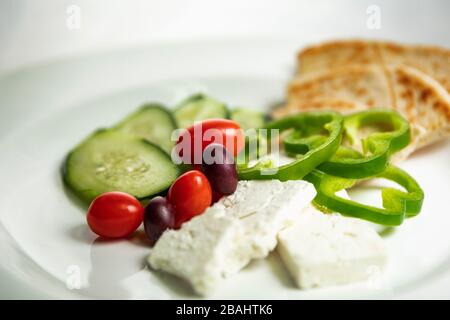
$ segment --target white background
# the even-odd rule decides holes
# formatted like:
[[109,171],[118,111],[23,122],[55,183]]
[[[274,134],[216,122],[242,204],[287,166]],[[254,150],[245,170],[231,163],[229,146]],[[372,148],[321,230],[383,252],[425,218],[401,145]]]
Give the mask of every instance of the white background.
[[[168,0],[162,1],[150,0],[48,0],[44,1],[28,0],[0,0],[0,72],[10,71],[26,65],[48,60],[58,57],[146,44],[157,41],[174,41],[204,38],[230,37],[251,35],[285,37],[296,37],[312,42],[333,37],[359,37],[386,38],[411,42],[432,43],[450,46],[448,14],[450,10],[450,1],[442,0],[429,1],[421,0],[332,0],[328,1],[318,0],[299,1],[291,0],[251,0],[243,1],[229,0],[225,1],[207,0]],[[81,29],[71,31],[66,24],[68,17],[66,10],[71,5],[78,5],[81,10]],[[366,10],[371,5],[377,5],[381,10],[381,28],[372,30],[367,28],[366,24],[368,17]]]

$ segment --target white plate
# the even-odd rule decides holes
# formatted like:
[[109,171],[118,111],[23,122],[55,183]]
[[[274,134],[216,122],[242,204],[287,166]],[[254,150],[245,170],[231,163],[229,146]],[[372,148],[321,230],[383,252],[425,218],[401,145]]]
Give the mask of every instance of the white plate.
[[[199,90],[208,92],[232,105],[266,109],[283,98],[285,83],[294,71],[294,53],[303,44],[299,41],[264,39],[232,39],[180,44],[169,44],[59,61],[14,73],[0,79],[0,255],[0,297],[115,298],[195,298],[185,284],[171,277],[153,273],[145,268],[144,259],[149,251],[140,231],[131,241],[101,242],[89,231],[85,222],[84,208],[66,193],[61,182],[59,170],[64,156],[73,146],[94,129],[112,124],[144,102],[151,100],[172,104],[189,93]],[[375,271],[368,283],[306,291],[297,290],[275,254],[263,261],[257,261],[224,284],[212,298],[368,298],[414,296],[413,291],[419,288],[426,297],[449,297],[450,243],[448,198],[450,189],[450,144],[444,142],[422,151],[401,165],[415,176],[426,192],[426,198],[421,215],[408,221],[386,240],[389,248],[389,267],[382,277]],[[81,289],[68,289],[67,284],[75,284],[78,272],[81,280]],[[439,285],[439,279],[447,279]]]

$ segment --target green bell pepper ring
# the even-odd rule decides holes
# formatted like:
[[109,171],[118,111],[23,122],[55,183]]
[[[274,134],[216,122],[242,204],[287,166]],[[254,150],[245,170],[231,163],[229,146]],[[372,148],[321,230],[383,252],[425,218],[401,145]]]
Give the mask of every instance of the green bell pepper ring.
[[399,168],[392,166],[388,166],[387,169],[375,177],[384,178],[395,182],[404,187],[407,192],[392,188],[383,188],[382,191],[383,208],[366,205],[350,200],[342,198],[336,195],[336,191],[352,187],[357,181],[357,180],[331,176],[315,169],[312,173],[304,178],[315,185],[317,192],[314,202],[319,208],[324,207],[332,211],[338,212],[344,215],[364,219],[376,223],[388,226],[397,226],[401,224],[405,217],[411,217],[417,215],[421,209],[424,197],[424,193],[417,182],[409,175],[404,171]]
[[353,114],[344,118],[344,135],[351,147],[355,147],[359,143],[358,133],[363,126],[380,125],[387,127],[389,131],[371,133],[366,137],[361,139],[362,148],[365,156],[361,158],[349,157],[344,154],[334,156],[328,161],[318,166],[319,170],[334,176],[355,179],[359,179],[374,176],[384,171],[388,164],[391,155],[407,146],[411,140],[410,133],[409,123],[396,112],[391,110],[379,109],[374,109]]
[[236,160],[238,169],[244,169],[248,167],[248,163],[252,160],[256,160],[261,157],[267,154],[269,150],[268,149],[268,144],[267,137],[261,133],[259,129],[250,129],[249,131],[245,131],[245,146],[242,151],[238,155]]
[[[340,147],[343,130],[343,118],[339,113],[331,111],[311,111],[289,116],[269,123],[265,128],[270,132],[270,129],[276,129],[283,131],[290,129],[295,129],[301,137],[296,137],[296,147],[303,151],[301,156],[296,160],[288,164],[273,168],[265,168],[265,166],[259,166],[239,168],[238,173],[240,179],[249,180],[276,179],[283,181],[301,179],[313,170],[320,164],[328,160],[336,151]],[[317,135],[322,135],[325,133],[329,134],[325,137],[317,139]]]

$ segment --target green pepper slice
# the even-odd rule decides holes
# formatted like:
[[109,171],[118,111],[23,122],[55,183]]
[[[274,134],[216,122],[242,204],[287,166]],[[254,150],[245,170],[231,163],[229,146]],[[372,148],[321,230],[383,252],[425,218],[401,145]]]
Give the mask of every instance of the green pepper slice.
[[382,172],[374,177],[384,178],[395,182],[405,188],[406,192],[393,188],[382,188],[382,198],[383,208],[366,205],[350,200],[342,198],[336,195],[336,191],[352,187],[358,180],[331,176],[316,169],[312,173],[304,178],[315,185],[317,192],[314,202],[318,207],[324,207],[332,211],[338,212],[344,215],[364,219],[376,223],[388,226],[397,226],[401,224],[406,217],[411,217],[417,215],[421,209],[424,197],[424,193],[420,186],[409,174],[397,167],[389,166]]
[[271,122],[265,127],[270,133],[270,129],[276,129],[283,131],[290,129],[296,129],[297,135],[295,145],[298,151],[302,151],[298,159],[288,164],[273,168],[266,168],[266,166],[242,167],[238,169],[239,178],[247,180],[278,179],[282,181],[301,179],[313,170],[320,164],[330,159],[340,146],[343,130],[343,118],[339,113],[332,111],[311,111],[290,116]]
[[[319,170],[334,176],[355,179],[359,179],[374,176],[384,171],[388,165],[390,156],[408,145],[411,139],[410,132],[409,123],[396,112],[392,110],[378,109],[373,109],[349,115],[344,118],[344,136],[352,147],[356,146],[360,140],[361,142],[364,157],[360,158],[349,156],[349,154],[336,154],[329,160],[318,166]],[[387,127],[388,131],[371,133],[366,137],[359,139],[358,133],[362,127],[372,126],[377,125]]]

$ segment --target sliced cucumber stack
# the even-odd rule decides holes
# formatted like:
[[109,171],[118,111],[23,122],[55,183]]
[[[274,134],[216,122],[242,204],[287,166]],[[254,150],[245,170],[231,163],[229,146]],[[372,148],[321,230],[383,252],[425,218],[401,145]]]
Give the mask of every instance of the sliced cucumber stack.
[[178,127],[170,111],[161,105],[157,104],[147,104],[128,116],[115,127],[118,130],[128,134],[145,139],[159,146],[170,154],[172,148],[174,143],[171,139],[171,133]]
[[255,129],[263,127],[265,123],[265,114],[262,112],[254,110],[242,108],[237,108],[231,111],[231,119],[237,122],[243,130],[251,129]]
[[94,133],[72,151],[66,159],[64,170],[64,181],[83,200],[89,202],[102,193],[110,191],[120,191],[128,193],[139,199],[146,198],[166,190],[177,177],[179,173],[177,166],[173,164],[169,155],[156,145],[143,139],[112,129],[104,129]]
[[175,113],[174,111],[176,122],[180,128],[185,128],[189,127],[194,124],[195,121],[200,121],[208,119],[217,118],[222,118],[226,119],[229,118],[229,112],[225,104],[202,94],[197,94],[192,96],[191,96],[181,102],[176,108]]

